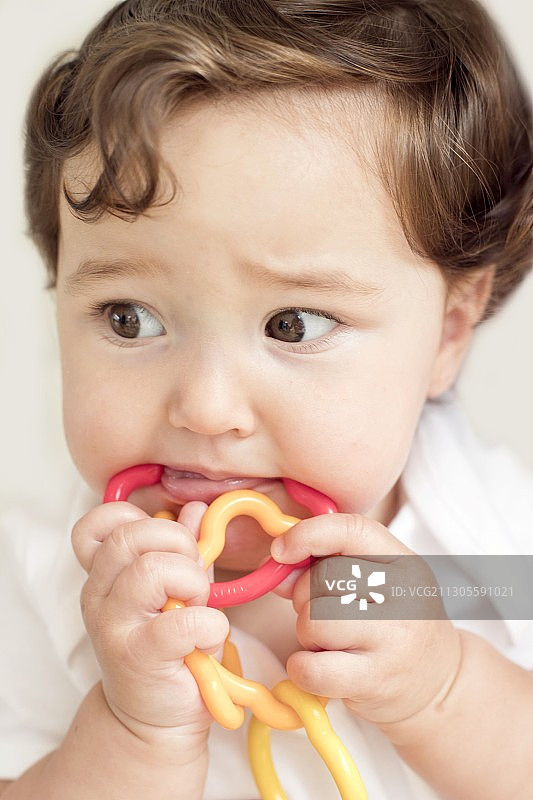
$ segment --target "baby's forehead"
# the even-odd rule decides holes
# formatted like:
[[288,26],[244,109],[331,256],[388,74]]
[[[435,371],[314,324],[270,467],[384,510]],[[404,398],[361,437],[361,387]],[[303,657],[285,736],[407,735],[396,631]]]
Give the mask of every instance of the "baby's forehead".
[[[177,201],[150,209],[130,227],[110,213],[105,213],[96,228],[72,216],[66,202],[62,203],[60,263],[72,266],[75,260],[119,254],[158,254],[158,261],[178,268],[188,264],[233,264],[271,264],[281,273],[289,269],[312,285],[308,269],[357,274],[362,267],[378,277],[391,261],[412,265],[415,259],[405,239],[391,201],[381,184],[365,174],[353,152],[322,117],[318,125],[305,125],[311,112],[314,120],[318,102],[296,105],[294,126],[288,112],[296,99],[262,98],[240,103],[236,101],[198,104],[174,119],[161,133],[160,153],[178,179]],[[93,153],[84,167],[93,174],[80,179],[71,165],[74,186],[83,194],[94,180],[96,160]]]
[[[163,120],[156,132],[160,153],[166,150],[173,152],[179,146],[185,155],[198,147],[198,133],[202,128],[206,131],[231,126],[240,130],[243,141],[246,134],[256,137],[258,128],[273,137],[293,137],[316,148],[318,138],[333,148],[349,148],[366,167],[374,171],[375,133],[381,126],[377,122],[378,117],[384,122],[387,115],[383,113],[384,100],[378,97],[378,92],[365,88],[321,87],[311,84],[302,86],[270,87],[238,94],[232,94],[194,99],[185,103],[168,119]],[[102,170],[102,161],[93,141],[82,152],[66,161],[62,170],[65,180],[78,193],[82,194],[95,184]],[[123,177],[127,184],[127,173]]]
[[[289,142],[295,143],[293,162],[305,168],[305,160],[324,159],[326,152],[336,156],[342,151],[350,160],[355,157],[360,167],[374,178],[379,176],[375,158],[376,146],[374,132],[381,129],[375,118],[384,116],[375,91],[338,88],[310,86],[268,88],[245,93],[198,99],[185,103],[168,119],[163,121],[155,133],[159,162],[159,197],[170,197],[173,191],[164,168],[167,160],[180,165],[182,173],[189,168],[195,155],[210,139],[208,158],[234,158],[236,153],[244,155],[255,143],[259,135],[267,142],[279,142],[285,146],[287,158],[291,158]],[[95,187],[103,172],[103,161],[95,143],[91,141],[81,153],[67,160],[63,168],[63,179],[70,195],[76,200],[83,198]],[[130,176],[138,176],[138,154],[128,154],[127,148],[123,153],[123,163],[119,177],[126,192],[133,187]],[[269,172],[283,177],[284,169],[278,159],[273,159]],[[264,167],[259,160],[256,166],[252,160],[247,166],[252,177]],[[350,169],[338,176],[341,183],[345,175],[349,184]],[[63,214],[67,209],[64,196],[61,202]],[[181,176],[174,174],[179,182]]]

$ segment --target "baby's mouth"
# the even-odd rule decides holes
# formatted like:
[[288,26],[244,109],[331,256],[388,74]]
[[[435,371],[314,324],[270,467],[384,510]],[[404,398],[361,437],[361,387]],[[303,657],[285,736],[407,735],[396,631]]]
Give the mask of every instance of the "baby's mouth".
[[209,504],[222,494],[239,489],[252,489],[256,491],[266,493],[280,482],[279,478],[234,476],[211,476],[187,470],[181,470],[165,467],[161,479],[161,484],[170,500],[181,505],[193,501],[201,501]]

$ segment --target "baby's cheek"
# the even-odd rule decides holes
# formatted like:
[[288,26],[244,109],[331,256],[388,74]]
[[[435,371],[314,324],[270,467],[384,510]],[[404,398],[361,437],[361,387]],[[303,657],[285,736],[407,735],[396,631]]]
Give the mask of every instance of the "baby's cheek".
[[410,409],[393,421],[385,420],[376,428],[368,431],[368,437],[350,452],[345,450],[345,460],[339,463],[338,492],[331,495],[336,499],[340,511],[373,516],[376,508],[388,504],[402,474],[409,456],[419,416],[419,411]]
[[291,470],[290,476],[316,489],[332,499],[342,512],[367,513],[386,496],[396,482],[403,468],[410,444],[409,437],[399,438],[397,420],[393,424],[388,418],[393,411],[383,415],[376,409],[359,406],[354,402],[348,410],[343,404],[330,410],[326,419],[313,426],[308,423],[305,430],[296,429],[285,449],[286,462]]
[[[76,392],[65,395],[63,416],[66,440],[72,457],[80,473],[92,488],[100,492],[110,476],[120,469],[130,465],[119,459],[124,457],[121,428],[101,397],[88,394],[82,397]],[[118,468],[114,470],[114,461]]]

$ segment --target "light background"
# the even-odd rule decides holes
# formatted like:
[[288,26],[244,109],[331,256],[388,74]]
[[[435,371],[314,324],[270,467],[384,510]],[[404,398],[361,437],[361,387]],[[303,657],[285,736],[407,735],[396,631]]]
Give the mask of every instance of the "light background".
[[[86,32],[114,3],[109,0],[0,0],[0,84],[2,120],[0,127],[1,195],[0,377],[2,382],[0,406],[1,464],[0,501],[2,505],[23,499],[47,513],[57,507],[74,475],[61,431],[60,384],[52,296],[44,291],[44,270],[30,240],[24,235],[25,223],[22,206],[22,119],[31,88],[44,67],[59,51],[79,45]],[[459,390],[472,423],[486,440],[508,444],[522,461],[533,467],[533,276],[529,277],[501,313],[480,328],[459,382]],[[509,42],[525,79],[531,87],[533,71],[533,49],[530,42],[533,25],[533,5],[530,0],[483,0]]]

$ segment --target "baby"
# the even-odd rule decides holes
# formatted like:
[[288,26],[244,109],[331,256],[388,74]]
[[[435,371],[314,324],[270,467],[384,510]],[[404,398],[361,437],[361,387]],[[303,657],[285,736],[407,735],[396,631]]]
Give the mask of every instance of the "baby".
[[[110,11],[76,52],[55,60],[34,91],[27,113],[26,194],[29,227],[55,289],[64,386],[64,423],[70,453],[89,489],[71,508],[75,556],[59,530],[33,573],[32,593],[10,601],[10,614],[43,654],[24,666],[16,656],[2,690],[1,799],[256,798],[241,730],[231,733],[214,724],[184,659],[195,649],[219,656],[230,627],[242,656],[244,676],[274,682],[286,673],[299,688],[330,699],[330,717],[360,769],[370,800],[530,798],[533,740],[533,635],[530,624],[511,642],[504,624],[468,629],[445,619],[385,620],[376,612],[352,621],[310,618],[310,569],[297,569],[271,595],[226,612],[207,606],[209,578],[198,552],[199,524],[208,504],[225,491],[241,488],[259,490],[300,521],[275,542],[248,516],[232,520],[213,576],[220,581],[253,571],[270,557],[294,565],[309,556],[353,555],[378,564],[415,552],[483,552],[485,502],[516,509],[527,478],[516,471],[516,496],[494,492],[502,469],[462,425],[450,393],[477,324],[498,308],[531,266],[531,117],[526,94],[491,23],[474,0],[344,1],[125,0]],[[300,744],[302,734],[284,732],[279,738],[290,797],[338,797],[329,775],[323,788]],[[164,466],[161,482],[134,491],[128,502],[100,503],[109,478],[126,468],[147,462]],[[332,498],[339,512],[315,517],[289,495],[281,478],[294,479]],[[494,533],[491,552],[527,552],[533,515]],[[436,473],[446,509],[457,503],[449,522],[437,502],[424,503],[424,478]],[[490,475],[480,504],[469,488],[469,475]],[[185,607],[160,613],[168,596],[183,599]],[[25,533],[13,549],[15,561],[33,539]],[[178,522],[151,516],[159,509],[175,511]],[[460,474],[452,467],[459,451],[465,463]],[[446,543],[436,530],[446,520]],[[31,709],[21,712],[31,686]]]

